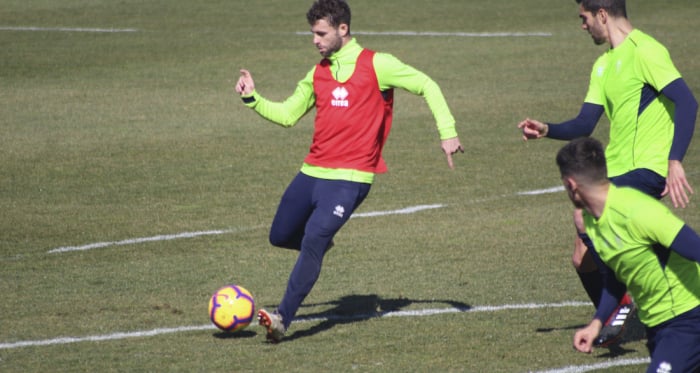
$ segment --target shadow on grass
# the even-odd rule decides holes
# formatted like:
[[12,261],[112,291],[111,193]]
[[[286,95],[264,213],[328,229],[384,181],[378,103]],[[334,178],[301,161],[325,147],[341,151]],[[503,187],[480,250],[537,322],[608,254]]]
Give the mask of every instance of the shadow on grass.
[[[464,303],[448,300],[415,300],[406,298],[388,299],[383,299],[376,295],[353,295],[345,296],[335,301],[323,303],[303,305],[303,307],[330,305],[335,306],[327,311],[295,317],[295,321],[320,321],[320,323],[304,330],[299,330],[284,338],[282,342],[310,336],[330,329],[339,324],[346,324],[363,321],[402,311],[402,309],[412,304],[447,304],[461,311],[468,311],[472,307]],[[416,312],[417,315],[423,313],[421,310],[407,310],[406,312]]]
[[214,337],[220,339],[229,339],[250,338],[254,337],[258,334],[254,331],[250,330],[240,330],[235,332],[227,332],[223,331],[217,332],[213,334]]
[[557,331],[563,331],[570,330],[575,331],[582,328],[586,326],[586,324],[578,324],[576,325],[572,325],[555,327],[541,328],[537,328],[536,331],[538,333],[549,333]]
[[608,352],[604,353],[598,356],[599,359],[606,359],[618,357],[623,356],[629,353],[634,353],[639,352],[635,349],[627,349],[622,345],[615,344],[608,347],[607,346]]

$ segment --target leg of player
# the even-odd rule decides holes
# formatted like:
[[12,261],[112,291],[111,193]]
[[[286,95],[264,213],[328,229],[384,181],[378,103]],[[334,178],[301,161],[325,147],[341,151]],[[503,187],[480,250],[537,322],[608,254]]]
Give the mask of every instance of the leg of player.
[[[300,250],[306,224],[313,210],[312,195],[315,179],[299,172],[289,185],[282,196],[270,229],[269,240],[273,246],[296,250]],[[279,342],[283,337],[286,331],[281,314],[276,310],[271,312],[261,308],[258,312],[258,323],[266,329],[267,340],[273,343]]]
[[583,241],[580,237],[576,237],[574,252],[572,256],[572,263],[581,282],[587,294],[597,309],[603,289],[602,278],[594,262],[591,258],[587,251],[587,248]]
[[300,250],[305,227],[307,221],[313,210],[312,195],[313,186],[315,180],[299,172],[290,183],[280,200],[277,210],[270,229],[269,240],[272,245],[278,247],[296,250]]
[[295,265],[289,277],[287,288],[277,311],[271,312],[260,310],[258,315],[259,323],[267,329],[267,339],[273,342],[279,342],[294,318],[298,309],[317,281],[321,271],[322,262],[325,254],[333,244],[333,237],[350,218],[353,212],[362,202],[369,192],[370,184],[352,182],[336,180],[327,180],[315,179],[313,183],[311,200],[314,208],[306,223],[300,251]]

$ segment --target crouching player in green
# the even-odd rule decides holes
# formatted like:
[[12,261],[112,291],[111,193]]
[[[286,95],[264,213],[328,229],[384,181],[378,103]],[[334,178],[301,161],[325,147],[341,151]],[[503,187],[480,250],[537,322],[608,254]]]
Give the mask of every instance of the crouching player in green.
[[604,276],[604,288],[600,304],[591,323],[574,334],[574,346],[578,351],[591,353],[594,340],[602,329],[602,321],[607,319],[626,292],[630,293],[637,304],[639,318],[646,327],[651,363],[646,372],[692,372],[700,368],[700,237],[661,202],[633,188],[616,186],[608,180],[604,151],[600,142],[591,138],[580,138],[570,142],[559,151],[556,158],[564,186],[575,207],[583,209],[583,219],[575,222],[580,232],[584,229],[594,246],[592,254]]

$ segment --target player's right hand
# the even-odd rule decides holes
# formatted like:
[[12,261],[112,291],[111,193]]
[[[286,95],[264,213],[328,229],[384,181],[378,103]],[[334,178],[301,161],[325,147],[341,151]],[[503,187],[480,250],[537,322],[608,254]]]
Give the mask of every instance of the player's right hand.
[[255,88],[253,79],[249,71],[245,69],[240,69],[240,76],[235,86],[235,91],[241,95],[251,95]]
[[518,128],[522,130],[523,134],[523,140],[526,141],[529,139],[538,139],[543,137],[547,135],[548,126],[542,122],[528,118],[527,118],[518,124]]

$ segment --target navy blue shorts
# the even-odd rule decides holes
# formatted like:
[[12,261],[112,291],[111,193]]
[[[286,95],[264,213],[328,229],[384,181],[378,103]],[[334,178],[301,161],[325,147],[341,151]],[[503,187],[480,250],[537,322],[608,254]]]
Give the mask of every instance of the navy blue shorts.
[[312,177],[299,172],[287,188],[282,197],[272,224],[270,232],[270,242],[275,246],[298,250],[302,248],[302,241],[306,239],[310,245],[325,249],[339,229],[347,222],[354,211],[363,201],[370,191],[371,184],[362,183],[340,180],[326,180]]
[[660,175],[648,169],[635,169],[624,174],[612,177],[609,179],[613,184],[619,187],[625,186],[634,188],[657,199],[661,199],[661,195],[665,188],[666,184],[666,179]]
[[661,372],[697,372],[700,367],[700,306],[699,306],[655,327],[647,329],[648,340],[647,345],[651,358],[647,371],[652,373]]

